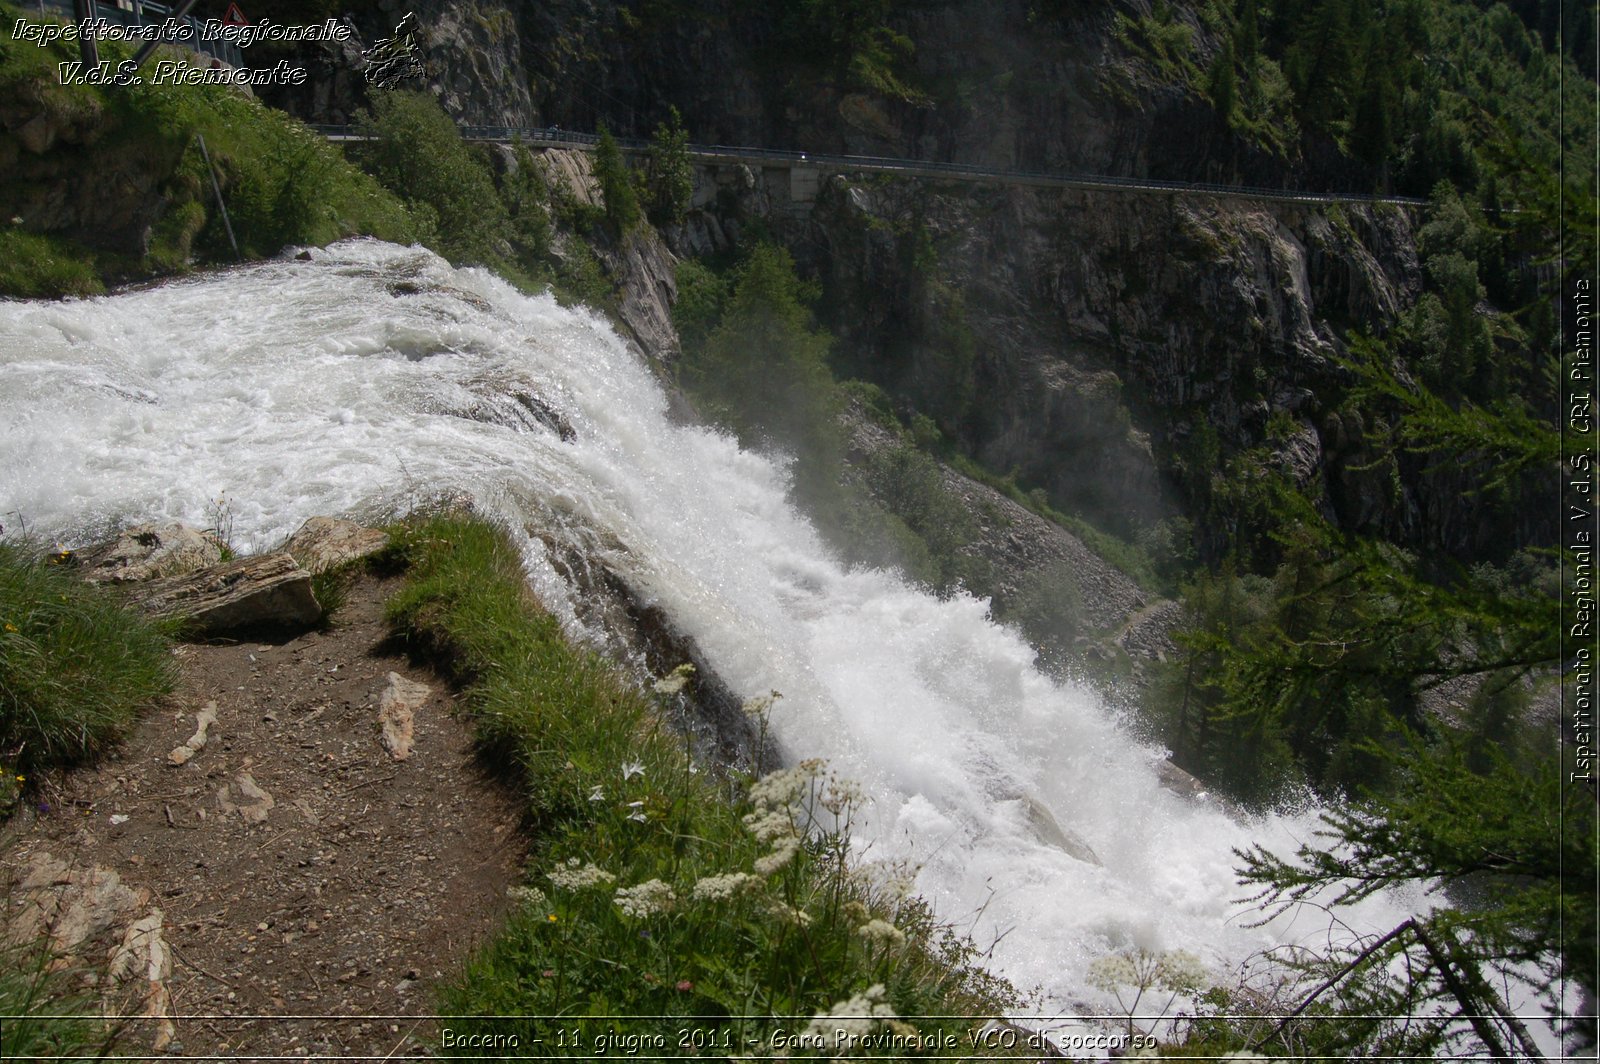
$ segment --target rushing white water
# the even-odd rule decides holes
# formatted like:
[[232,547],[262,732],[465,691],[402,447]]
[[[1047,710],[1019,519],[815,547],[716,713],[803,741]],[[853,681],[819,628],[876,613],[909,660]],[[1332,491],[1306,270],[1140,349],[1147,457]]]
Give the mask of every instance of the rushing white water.
[[[205,525],[224,492],[240,544],[271,547],[311,515],[392,511],[439,491],[465,491],[518,526],[559,513],[608,532],[605,560],[662,605],[741,694],[783,691],[772,727],[794,756],[819,755],[864,785],[873,802],[858,832],[868,855],[920,863],[917,886],[942,915],[987,941],[1002,933],[993,964],[1023,987],[1042,986],[1047,1010],[1119,1009],[1083,978],[1094,957],[1129,947],[1193,950],[1221,975],[1256,950],[1287,940],[1326,941],[1326,919],[1248,927],[1230,850],[1258,842],[1286,850],[1312,830],[1313,817],[1240,822],[1163,790],[1154,774],[1161,752],[1136,743],[1088,690],[1054,684],[1033,669],[1026,644],[988,620],[985,603],[964,597],[942,602],[884,571],[845,571],[786,503],[784,469],[709,430],[672,424],[662,390],[603,322],[544,298],[526,298],[479,271],[456,271],[425,251],[352,241],[314,255],[72,304],[0,302],[0,520],[75,543],[118,523],[165,517]],[[537,423],[469,419],[515,389],[538,397],[573,428],[570,442]],[[576,626],[571,596],[532,538],[526,542],[531,577],[546,600]],[[1041,838],[1028,813],[1039,804],[1103,862],[1081,861]],[[1388,898],[1352,918],[1384,931],[1400,921],[1417,900]]]

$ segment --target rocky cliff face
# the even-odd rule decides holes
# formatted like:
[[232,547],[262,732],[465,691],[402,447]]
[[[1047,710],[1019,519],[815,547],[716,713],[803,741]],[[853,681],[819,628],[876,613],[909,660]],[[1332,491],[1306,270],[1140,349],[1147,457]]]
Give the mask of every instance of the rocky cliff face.
[[1196,503],[1184,478],[1202,436],[1212,436],[1224,454],[1264,445],[1302,483],[1322,479],[1336,516],[1348,526],[1469,550],[1494,532],[1475,524],[1458,488],[1423,483],[1396,493],[1391,469],[1369,470],[1364,430],[1336,405],[1349,379],[1338,363],[1348,329],[1380,330],[1416,298],[1421,282],[1409,212],[1385,206],[1319,208],[1213,197],[1018,188],[837,175],[827,179],[809,213],[774,200],[756,174],[741,182],[723,175],[720,188],[673,238],[684,252],[712,249],[757,218],[826,284],[823,308],[851,371],[869,377],[929,414],[985,464],[1047,490],[1054,502],[1129,534]]
[[[1306,208],[1184,196],[1137,196],[834,178],[808,213],[774,201],[760,172],[706,187],[697,216],[670,238],[680,255],[727,247],[756,220],[827,286],[827,323],[842,339],[851,371],[873,378],[933,416],[983,462],[1048,490],[1054,501],[1129,533],[1197,502],[1181,459],[1210,433],[1225,453],[1263,445],[1302,482],[1322,478],[1331,513],[1347,526],[1468,555],[1523,531],[1483,517],[1449,476],[1410,467],[1370,469],[1364,427],[1339,410],[1341,338],[1352,329],[1384,330],[1416,297],[1420,284],[1411,216],[1395,208]],[[1328,145],[1306,140],[1286,160],[1243,140],[1143,48],[1132,25],[1155,15],[1144,0],[1094,0],[1073,4],[947,2],[897,6],[888,24],[912,45],[892,66],[904,91],[870,85],[826,56],[838,43],[807,43],[804,16],[712,0],[670,6],[555,0],[522,15],[523,55],[535,121],[645,135],[675,104],[696,141],[959,161],[982,165],[1296,187],[1369,188],[1373,178]],[[1203,67],[1221,43],[1214,30],[1184,5],[1169,5],[1170,23],[1190,39],[1189,57]]]
[[[455,118],[475,124],[557,125],[590,131],[603,121],[619,134],[646,136],[676,106],[696,142],[956,161],[986,166],[1292,186],[1370,188],[1371,176],[1327,144],[1306,141],[1291,160],[1276,156],[1230,131],[1207,104],[1151,58],[1129,26],[1153,15],[1150,0],[953,0],[888,6],[881,28],[905,43],[885,45],[865,29],[877,20],[871,5],[752,5],[733,0],[682,0],[672,4],[587,0],[548,0],[537,5],[511,5],[505,0],[379,0],[352,17],[365,43],[386,35],[405,10],[414,11],[424,31],[433,90]],[[326,57],[306,90],[282,96],[281,104],[311,121],[342,121],[362,97],[348,61]],[[1190,59],[1203,68],[1222,44],[1214,28],[1182,3],[1163,5],[1174,32],[1188,36]],[[878,40],[877,58],[862,56],[861,43]]]
[[[671,307],[678,297],[675,277],[677,258],[654,229],[645,225],[617,239],[600,230],[582,235],[556,231],[556,253],[563,256],[574,253],[571,242],[585,237],[616,293],[616,318],[622,330],[641,352],[658,364],[670,364],[679,353],[679,341],[671,319]],[[592,156],[587,152],[572,150],[548,150],[535,155],[534,162],[547,186],[577,203],[594,207],[603,207],[603,198],[591,168]],[[505,166],[516,166],[515,157],[508,151],[502,159]]]
[[[295,61],[306,66],[310,75],[306,85],[263,88],[263,100],[309,122],[349,123],[366,103],[369,90],[364,73],[363,50],[392,35],[396,26],[408,12],[414,13],[419,30],[417,40],[426,72],[426,83],[402,83],[400,87],[430,90],[456,121],[473,125],[526,126],[535,123],[522,49],[523,33],[516,6],[504,0],[381,0],[345,17],[356,33],[350,41],[297,48]],[[260,48],[246,60],[271,64],[279,53]]]

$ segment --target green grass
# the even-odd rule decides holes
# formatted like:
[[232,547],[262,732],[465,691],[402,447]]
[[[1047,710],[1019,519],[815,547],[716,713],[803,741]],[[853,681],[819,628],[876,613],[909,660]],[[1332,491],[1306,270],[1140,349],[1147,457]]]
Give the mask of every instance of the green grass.
[[92,758],[118,739],[132,722],[139,709],[171,690],[174,674],[164,630],[124,608],[113,592],[84,583],[74,572],[19,544],[0,543],[0,759],[9,780]]
[[[114,592],[84,583],[76,573],[26,544],[0,543],[0,817],[10,812],[43,772],[94,758],[124,734],[141,708],[172,689],[174,670],[164,631],[123,607]],[[99,1006],[90,994],[75,992],[70,985],[77,972],[56,970],[56,960],[42,944],[0,947],[0,1059],[81,1059],[106,1056],[114,1051],[120,1029],[95,1015]]]
[[[519,558],[503,532],[474,519],[445,515],[397,526],[390,558],[408,563],[407,583],[387,606],[397,636],[438,662],[467,690],[464,703],[483,749],[524,794],[537,848],[517,905],[503,929],[443,994],[442,1012],[455,1016],[562,1015],[565,1020],[463,1020],[447,1023],[455,1031],[544,1038],[540,1052],[587,1054],[600,1033],[656,1035],[675,1026],[659,1020],[599,1019],[608,1014],[710,1017],[696,1026],[714,1033],[715,1050],[753,1051],[748,1039],[770,1045],[775,1028],[803,1029],[811,1017],[881,985],[878,1002],[902,1016],[937,1014],[985,1018],[1001,1011],[1011,989],[978,969],[972,946],[935,924],[923,902],[849,867],[839,823],[847,824],[853,802],[850,786],[813,761],[758,784],[690,763],[683,738],[664,722],[663,705],[681,694],[641,691],[601,658],[567,644],[556,620],[540,609],[524,586]],[[970,1021],[917,1021],[916,1025],[966,1039]],[[673,1043],[644,1055],[689,1055]],[[719,885],[733,893],[714,900]]]
[[0,1042],[0,1059],[78,1060],[108,1057],[114,1052],[120,1030],[116,1025],[96,1015],[98,1004],[90,995],[73,992],[67,984],[78,973],[52,969],[53,959],[47,950],[33,946],[0,948]]
[[12,227],[0,228],[0,294],[29,298],[69,295],[86,296],[100,293],[103,289],[93,253],[66,241],[31,233]]

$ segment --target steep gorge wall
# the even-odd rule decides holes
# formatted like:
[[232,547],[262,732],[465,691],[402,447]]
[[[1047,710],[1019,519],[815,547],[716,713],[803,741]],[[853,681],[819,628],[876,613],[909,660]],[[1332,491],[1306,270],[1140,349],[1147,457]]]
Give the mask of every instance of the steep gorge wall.
[[[1351,332],[1381,333],[1416,300],[1422,285],[1412,209],[1380,205],[1311,206],[1208,196],[998,187],[857,175],[825,176],[811,205],[789,203],[774,175],[727,167],[700,171],[699,208],[669,238],[681,255],[721,250],[754,227],[782,241],[825,290],[821,311],[840,341],[841,362],[927,414],[983,464],[1046,490],[1057,506],[1132,536],[1162,517],[1216,518],[1201,511],[1227,456],[1252,449],[1325,499],[1327,511],[1341,526],[1458,557],[1491,556],[1540,536],[1537,513],[1512,526],[1480,505],[1463,470],[1407,457],[1381,460],[1366,437],[1372,428],[1345,402],[1353,377],[1341,364]],[[1226,528],[1211,527],[1202,546],[1221,549]]]

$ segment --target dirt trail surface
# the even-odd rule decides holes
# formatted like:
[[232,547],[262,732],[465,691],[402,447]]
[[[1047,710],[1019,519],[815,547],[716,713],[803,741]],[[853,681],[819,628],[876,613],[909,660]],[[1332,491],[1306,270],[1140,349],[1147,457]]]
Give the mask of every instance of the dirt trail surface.
[[146,717],[120,753],[99,767],[68,776],[37,811],[14,821],[5,918],[13,934],[48,935],[84,965],[125,981],[129,1012],[148,1015],[129,1024],[131,1046],[206,1060],[307,1055],[413,1056],[439,1044],[434,1021],[413,1018],[436,1011],[435,984],[457,972],[471,948],[499,923],[526,852],[517,803],[476,764],[467,725],[451,715],[451,692],[440,679],[383,648],[382,600],[395,587],[367,577],[352,588],[331,629],[279,642],[179,646],[182,683],[176,696]]

